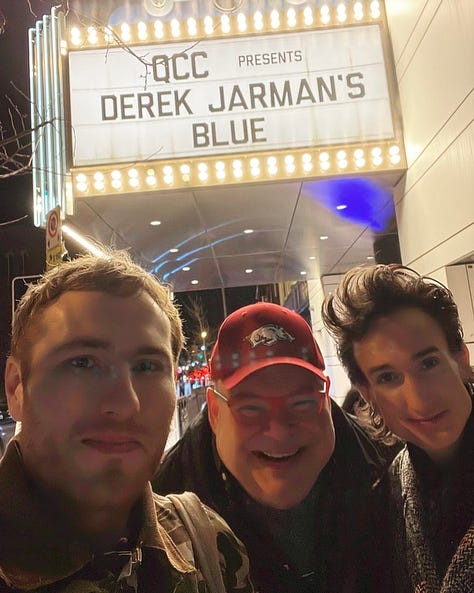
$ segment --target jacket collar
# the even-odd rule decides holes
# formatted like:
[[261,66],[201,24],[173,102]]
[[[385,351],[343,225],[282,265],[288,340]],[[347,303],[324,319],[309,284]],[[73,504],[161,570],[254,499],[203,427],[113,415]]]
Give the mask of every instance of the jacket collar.
[[[93,559],[91,552],[83,548],[55,511],[42,502],[37,494],[35,486],[25,470],[18,441],[14,438],[9,444],[0,465],[0,576],[9,586],[25,590],[30,590],[59,581],[77,572]],[[168,534],[165,525],[161,525],[157,517],[167,512],[159,498],[153,495],[151,486],[148,482],[141,498],[133,509],[130,524],[135,526],[135,536],[127,549],[154,548],[163,550],[171,566],[181,573],[189,573],[192,568],[182,555]]]

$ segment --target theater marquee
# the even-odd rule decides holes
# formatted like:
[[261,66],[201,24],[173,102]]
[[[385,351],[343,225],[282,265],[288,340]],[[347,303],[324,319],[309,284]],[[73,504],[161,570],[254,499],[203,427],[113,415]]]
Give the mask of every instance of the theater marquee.
[[358,27],[199,41],[194,47],[189,42],[134,46],[132,54],[122,48],[94,49],[69,52],[70,74],[71,120],[74,136],[74,164],[79,167],[95,164],[211,156],[234,153],[283,150],[394,138],[394,131],[380,30],[377,25]]
[[30,73],[32,100],[33,184],[35,188],[35,224],[45,224],[45,213],[60,203],[63,212],[73,213],[74,198],[222,185],[382,172],[407,169],[393,66],[383,2],[365,0],[329,7],[295,6],[283,11],[225,14],[197,18],[161,20],[109,26],[68,27],[66,16],[57,7],[30,31]]

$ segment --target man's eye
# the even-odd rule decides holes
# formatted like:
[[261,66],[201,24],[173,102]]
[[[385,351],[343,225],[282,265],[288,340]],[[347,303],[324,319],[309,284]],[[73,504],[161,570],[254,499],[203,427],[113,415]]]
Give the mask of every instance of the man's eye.
[[143,360],[133,366],[132,369],[133,372],[149,374],[157,371],[160,367],[155,361],[147,360]]
[[84,356],[82,357],[77,357],[71,360],[70,363],[72,366],[78,369],[91,369],[95,367],[95,363],[92,358]]
[[305,411],[309,412],[315,410],[319,408],[319,399],[311,397],[312,398],[307,398],[298,400],[291,402],[290,406],[292,410],[300,412],[304,412]]
[[255,417],[261,415],[265,411],[262,406],[247,404],[249,405],[245,405],[239,406],[235,408],[236,412],[241,415],[247,417]]
[[423,368],[428,369],[430,369],[436,367],[440,364],[440,362],[439,358],[435,357],[430,357],[422,360],[422,364]]
[[379,384],[391,384],[396,382],[399,378],[399,374],[392,372],[386,372],[379,374],[376,379],[376,383]]

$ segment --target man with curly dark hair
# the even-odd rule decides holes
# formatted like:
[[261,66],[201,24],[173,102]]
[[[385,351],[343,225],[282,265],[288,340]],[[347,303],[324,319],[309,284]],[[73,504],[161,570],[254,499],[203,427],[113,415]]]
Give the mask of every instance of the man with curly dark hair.
[[474,590],[474,454],[473,376],[456,304],[450,291],[440,283],[399,264],[389,264],[353,269],[346,273],[336,291],[325,299],[322,312],[325,325],[335,340],[339,357],[352,383],[365,399],[373,426],[379,438],[386,441],[393,434],[407,443],[394,461],[385,484],[389,496],[394,550],[393,581],[398,592],[457,593]]

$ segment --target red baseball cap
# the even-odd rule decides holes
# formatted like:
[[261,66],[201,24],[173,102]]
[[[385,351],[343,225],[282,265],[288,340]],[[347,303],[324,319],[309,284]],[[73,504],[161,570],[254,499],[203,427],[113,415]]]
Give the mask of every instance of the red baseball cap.
[[210,373],[212,381],[222,381],[226,389],[231,389],[254,372],[275,364],[284,364],[297,366],[312,372],[320,378],[326,380],[324,373],[325,365],[321,352],[313,336],[311,328],[304,318],[294,311],[273,303],[259,302],[238,309],[226,318],[219,329],[218,337],[209,360]]

